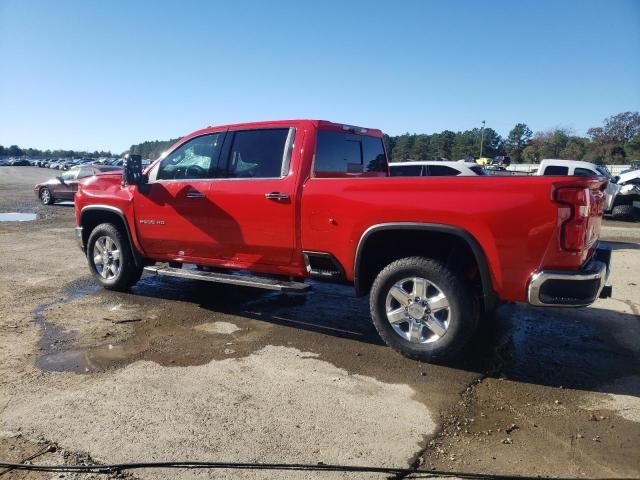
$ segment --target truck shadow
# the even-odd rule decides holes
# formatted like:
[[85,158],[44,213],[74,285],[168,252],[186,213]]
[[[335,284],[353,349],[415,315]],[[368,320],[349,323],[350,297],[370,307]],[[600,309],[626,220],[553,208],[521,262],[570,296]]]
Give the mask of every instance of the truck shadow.
[[607,242],[602,242],[610,246],[612,250],[640,250],[640,244],[636,243],[625,242],[613,241],[605,241]]
[[[640,396],[640,319],[638,315],[599,308],[569,309],[540,309],[508,303],[493,314],[482,319],[476,336],[466,355],[441,366],[476,373],[486,376],[507,378],[514,381],[556,387]],[[218,313],[223,313],[377,346],[384,345],[370,321],[367,297],[356,297],[350,287],[313,281],[313,292],[308,295],[275,293],[257,289],[212,284],[185,279],[144,277],[133,290],[135,295],[200,304],[201,308]],[[400,362],[407,361],[389,348],[384,355],[388,361]]]

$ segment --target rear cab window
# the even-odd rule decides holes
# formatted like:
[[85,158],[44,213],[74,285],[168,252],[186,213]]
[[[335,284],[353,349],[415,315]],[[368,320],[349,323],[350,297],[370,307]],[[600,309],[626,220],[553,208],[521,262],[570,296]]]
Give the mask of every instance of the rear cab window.
[[577,167],[574,171],[574,175],[579,176],[597,176],[602,175],[589,169]]
[[314,166],[314,177],[323,178],[373,176],[386,176],[387,170],[387,161],[382,138],[346,131],[323,130],[319,129],[317,133],[316,148]]
[[568,167],[564,166],[555,166],[551,165],[546,167],[543,173],[544,176],[563,176],[568,175],[568,171],[569,171]]

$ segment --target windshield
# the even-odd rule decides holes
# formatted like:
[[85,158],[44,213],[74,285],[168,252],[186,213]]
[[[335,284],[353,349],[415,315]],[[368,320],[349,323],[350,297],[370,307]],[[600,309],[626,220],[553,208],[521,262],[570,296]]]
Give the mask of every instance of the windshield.
[[596,166],[597,171],[603,175],[609,178],[612,178],[612,174],[611,173],[606,166]]

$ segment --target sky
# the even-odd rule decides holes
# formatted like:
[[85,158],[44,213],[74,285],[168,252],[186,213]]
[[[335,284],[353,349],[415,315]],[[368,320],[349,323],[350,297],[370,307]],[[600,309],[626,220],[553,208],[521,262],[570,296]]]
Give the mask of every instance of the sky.
[[471,129],[485,122],[505,137],[516,122],[525,122],[534,131],[564,126],[581,135],[615,113],[640,110],[640,0],[506,1],[282,1],[71,1],[0,0],[0,145],[45,148],[125,151],[131,144],[147,140],[175,138],[209,125],[275,119],[316,118],[380,129],[392,135]]

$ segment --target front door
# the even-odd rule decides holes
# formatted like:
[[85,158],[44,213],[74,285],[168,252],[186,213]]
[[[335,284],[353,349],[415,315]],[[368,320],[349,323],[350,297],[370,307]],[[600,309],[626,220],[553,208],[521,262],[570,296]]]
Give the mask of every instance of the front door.
[[295,241],[296,177],[288,171],[295,134],[294,128],[271,128],[228,132],[220,162],[218,179],[212,182],[208,195],[211,210],[212,234],[217,239],[216,256],[244,268],[250,268],[253,264],[288,265],[292,260]]
[[216,238],[211,236],[211,226],[210,222],[212,207],[209,203],[208,195],[214,168],[224,136],[224,132],[195,137],[182,144],[155,166],[149,174],[149,183],[136,190],[134,200],[135,219],[139,240],[145,252],[151,255],[173,258],[177,260],[202,257],[209,258],[215,250]]
[[78,189],[78,180],[77,180],[79,169],[73,169],[64,172],[58,177],[61,179],[59,185],[56,185],[54,190],[53,195],[56,199],[63,200],[73,200],[75,193]]

